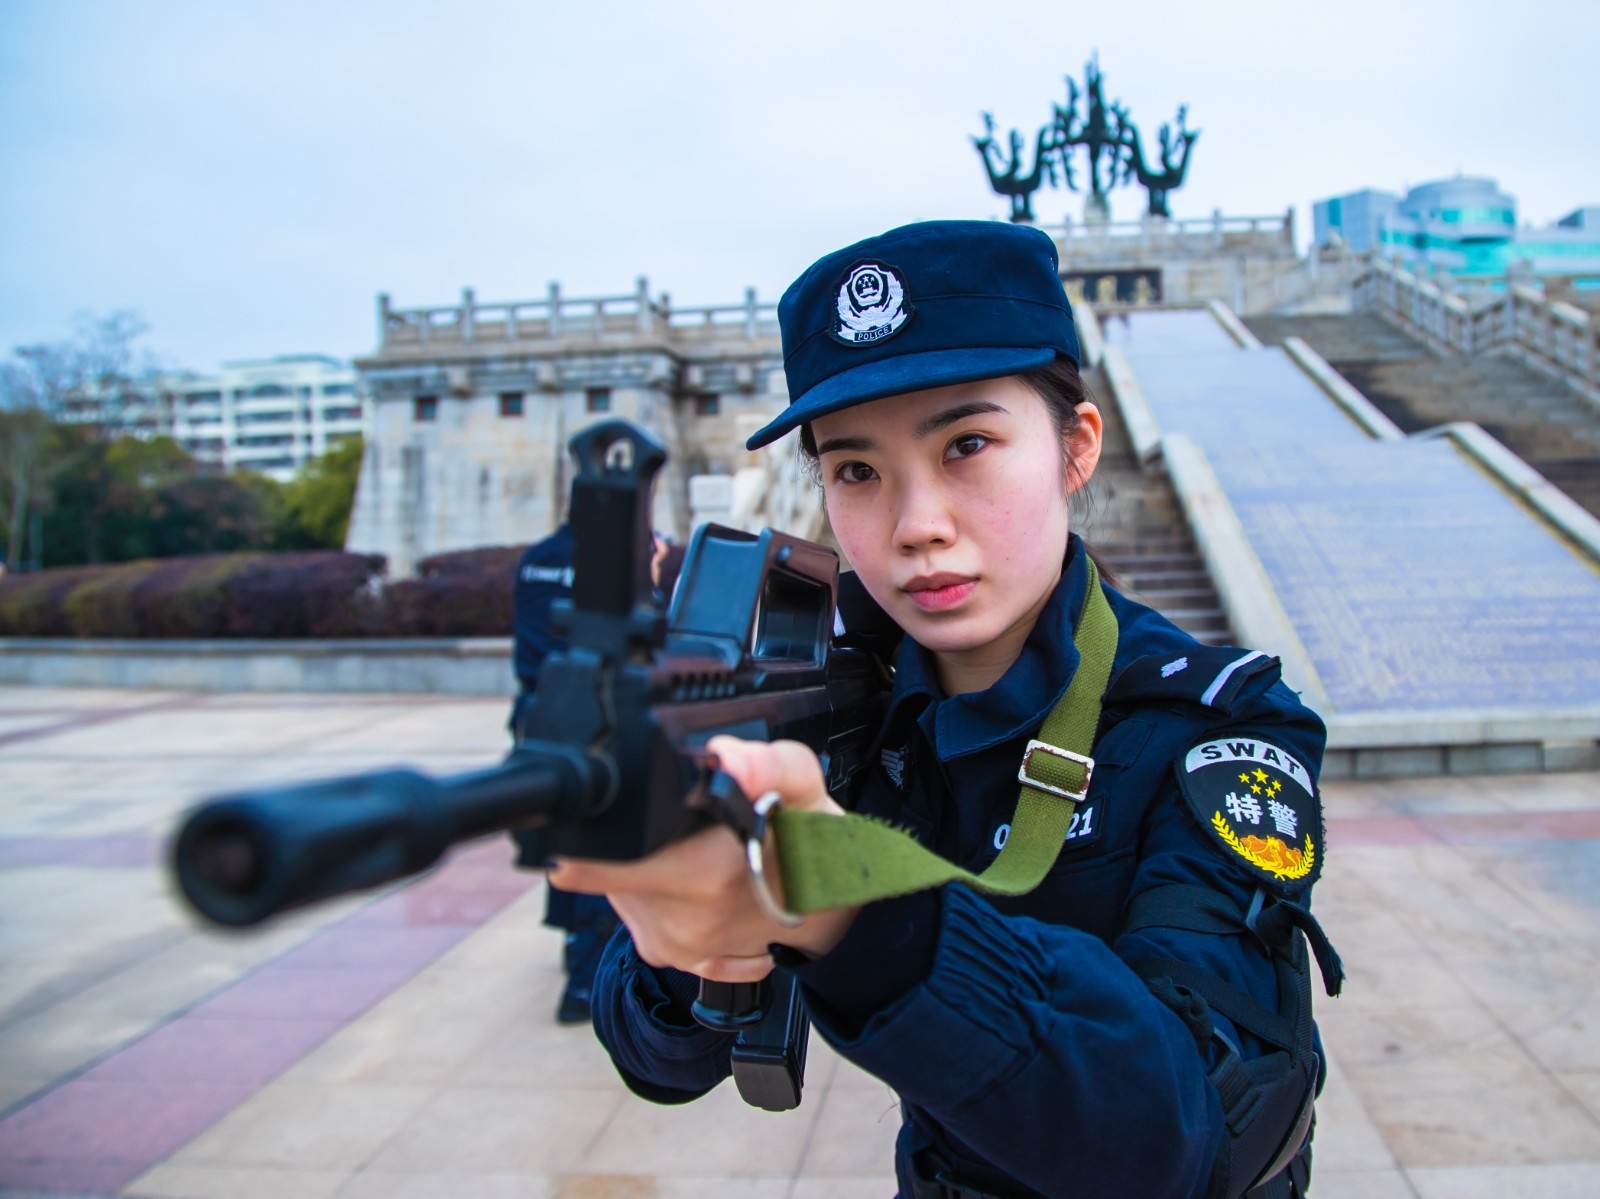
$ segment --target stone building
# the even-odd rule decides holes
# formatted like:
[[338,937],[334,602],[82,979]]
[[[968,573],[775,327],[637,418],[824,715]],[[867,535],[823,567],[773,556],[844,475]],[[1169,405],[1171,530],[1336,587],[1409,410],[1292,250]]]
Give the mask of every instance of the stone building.
[[[457,305],[402,310],[378,297],[378,349],[356,363],[370,402],[369,440],[348,541],[350,549],[385,554],[394,574],[410,572],[420,558],[450,549],[534,541],[558,524],[571,477],[564,444],[584,424],[616,415],[635,420],[664,439],[672,458],[657,493],[657,526],[680,537],[706,515],[751,528],[767,524],[808,537],[823,532],[816,491],[799,466],[792,436],[754,456],[743,449],[744,439],[787,403],[775,307],[747,289],[743,304],[678,309],[641,279],[631,295],[580,299],[566,298],[555,284],[541,300],[482,303],[467,289]],[[1316,304],[1333,295],[1332,280],[1295,252],[1293,214],[1278,217],[1214,218],[1048,227],[1061,252],[1063,286],[1104,310],[1221,300],[1248,314]]]

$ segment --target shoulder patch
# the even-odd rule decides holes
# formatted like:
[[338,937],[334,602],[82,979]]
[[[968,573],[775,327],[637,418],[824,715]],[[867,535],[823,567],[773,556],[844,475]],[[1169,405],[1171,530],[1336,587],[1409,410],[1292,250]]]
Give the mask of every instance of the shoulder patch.
[[1251,678],[1279,668],[1279,660],[1266,654],[1237,648],[1196,645],[1179,652],[1141,657],[1128,664],[1111,684],[1106,697],[1108,703],[1141,700],[1164,702],[1179,700],[1212,708],[1226,714],[1245,683]]
[[1226,857],[1281,891],[1296,892],[1309,888],[1320,875],[1324,855],[1322,810],[1315,782],[1303,763],[1283,748],[1259,737],[1239,736],[1204,741],[1193,746],[1176,766],[1180,790],[1195,817]]

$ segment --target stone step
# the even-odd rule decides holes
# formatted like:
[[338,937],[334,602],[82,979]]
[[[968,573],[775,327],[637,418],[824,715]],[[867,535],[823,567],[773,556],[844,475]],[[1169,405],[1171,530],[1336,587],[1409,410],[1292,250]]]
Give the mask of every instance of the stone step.
[[[1119,589],[1153,608],[1205,644],[1227,644],[1235,640],[1169,479],[1159,470],[1142,470],[1129,449],[1102,457],[1092,487],[1097,498],[1076,526],[1117,576]],[[1101,406],[1106,421],[1106,444],[1127,446],[1127,439],[1103,376],[1096,370],[1085,378],[1092,391],[1107,399]]]

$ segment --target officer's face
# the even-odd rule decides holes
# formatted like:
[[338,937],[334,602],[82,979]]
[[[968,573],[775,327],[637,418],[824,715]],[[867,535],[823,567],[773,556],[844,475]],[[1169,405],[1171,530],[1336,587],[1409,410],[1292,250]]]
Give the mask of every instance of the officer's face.
[[905,631],[939,656],[946,690],[969,690],[992,683],[1015,658],[1059,578],[1068,530],[1068,495],[1091,473],[1098,458],[1100,421],[1093,404],[1082,405],[1080,430],[1064,448],[1042,400],[1019,379],[1005,378],[899,395],[818,418],[813,423],[829,516],[843,551],[874,598]]

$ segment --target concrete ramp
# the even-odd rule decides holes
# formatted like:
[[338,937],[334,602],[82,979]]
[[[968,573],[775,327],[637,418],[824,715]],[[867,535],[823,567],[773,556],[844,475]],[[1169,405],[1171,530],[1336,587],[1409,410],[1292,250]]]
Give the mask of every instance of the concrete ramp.
[[1292,353],[1241,345],[1216,314],[1204,310],[1137,313],[1106,325],[1108,352],[1125,355],[1127,370],[1115,396],[1145,428],[1159,431],[1161,452],[1241,641],[1283,656],[1286,676],[1329,721],[1332,774],[1543,768],[1594,764],[1600,732],[1600,526],[1575,506],[1549,502],[1537,476],[1475,426],[1451,426],[1407,439],[1301,344]]

